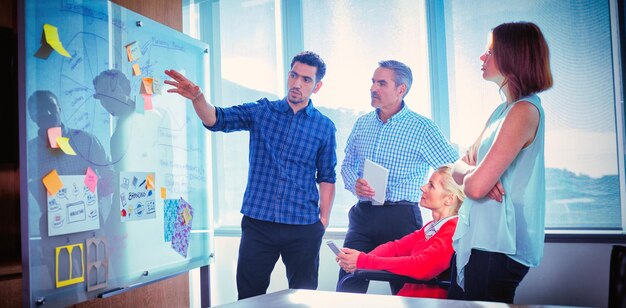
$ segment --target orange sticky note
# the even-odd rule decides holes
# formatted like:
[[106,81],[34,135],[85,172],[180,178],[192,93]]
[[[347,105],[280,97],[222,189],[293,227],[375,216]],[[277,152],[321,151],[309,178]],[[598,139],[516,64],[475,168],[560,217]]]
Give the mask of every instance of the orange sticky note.
[[96,186],[97,186],[98,178],[97,174],[89,167],[88,166],[86,173],[84,182],[85,184],[91,192],[95,192]]
[[146,189],[150,190],[153,189],[154,189],[154,181],[152,175],[147,175],[146,180]]
[[184,224],[186,225],[191,221],[192,217],[190,213],[189,207],[185,207],[185,208],[182,213],[183,221],[184,219]]
[[133,61],[132,52],[131,54],[130,46],[127,45],[125,48],[126,48],[127,56],[129,62],[132,61]]
[[136,41],[131,43],[130,43],[125,46],[129,62],[132,61],[136,60],[141,57],[141,53],[139,47],[139,46]]
[[152,100],[152,96],[149,94],[142,94],[142,96],[144,100],[144,110],[151,110],[153,109]]
[[73,149],[69,143],[69,138],[65,137],[58,137],[56,140],[56,141],[58,145],[65,154],[72,155],[76,155],[75,151]]
[[132,68],[133,76],[141,75],[141,70],[138,64],[136,63],[132,65]]
[[63,184],[56,170],[57,169],[55,169],[45,176],[44,177],[42,181],[47,190],[50,195],[54,196],[63,186]]
[[59,147],[56,140],[58,139],[56,138],[62,137],[62,132],[61,127],[53,127],[48,129],[48,137],[50,144],[51,148],[57,148]]
[[143,77],[142,80],[141,86],[140,93],[144,94],[148,94],[152,95],[153,93],[152,89],[153,79],[148,77]]
[[161,198],[164,199],[166,199],[166,189],[165,187],[161,187],[160,190],[161,194]]

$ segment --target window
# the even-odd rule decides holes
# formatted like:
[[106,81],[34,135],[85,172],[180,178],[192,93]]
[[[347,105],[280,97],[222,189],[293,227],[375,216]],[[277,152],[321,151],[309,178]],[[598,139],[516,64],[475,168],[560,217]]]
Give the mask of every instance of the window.
[[622,230],[622,218],[620,196],[622,192],[619,175],[623,171],[619,168],[617,134],[618,124],[616,114],[613,56],[609,1],[544,1],[540,6],[535,2],[523,2],[508,0],[494,2],[485,0],[468,2],[446,0],[445,5],[449,77],[451,141],[458,144],[463,151],[474,142],[495,106],[503,101],[495,84],[482,80],[480,55],[484,52],[488,32],[500,23],[520,20],[534,22],[542,29],[550,48],[554,87],[540,95],[546,118],[546,144],[545,148],[546,170],[546,229]]
[[[277,74],[277,41],[273,1],[255,1],[233,0],[219,2],[220,56],[221,76],[221,87],[216,93],[217,105],[226,107],[256,100],[263,97],[275,99],[285,94],[278,90],[283,82],[283,76]],[[247,181],[248,169],[248,146],[249,134],[245,132],[226,133],[213,134],[216,145],[214,155],[217,162],[213,178],[217,187],[217,201],[215,207],[215,226],[239,226],[241,219],[240,209]]]
[[348,212],[357,199],[352,193],[346,190],[340,173],[347,139],[357,118],[361,115],[373,110],[370,104],[370,94],[371,78],[380,61],[393,59],[403,62],[412,69],[414,79],[411,90],[404,100],[408,107],[426,117],[430,117],[430,96],[428,72],[427,44],[424,2],[411,0],[392,1],[332,0],[304,0],[302,4],[303,38],[305,49],[314,51],[322,56],[327,65],[327,73],[321,90],[312,97],[314,104],[323,113],[331,118],[337,127],[337,173],[336,194],[330,221],[332,227],[348,227]]
[[[495,85],[481,78],[479,57],[484,50],[488,31],[502,22],[525,20],[537,23],[543,31],[550,47],[554,87],[540,95],[546,115],[547,228],[559,233],[577,229],[582,232],[620,233],[623,229],[623,145],[623,112],[621,105],[621,80],[618,74],[616,32],[612,25],[616,1],[565,1],[521,2],[513,0],[438,1],[300,0],[301,10],[287,12],[290,20],[300,20],[303,32],[280,29],[285,19],[279,8],[285,1],[256,1],[232,0],[219,2],[219,27],[205,27],[201,30],[220,34],[218,62],[211,65],[221,67],[211,78],[222,82],[215,90],[217,105],[227,106],[265,97],[276,98],[284,96],[284,74],[292,54],[283,53],[283,31],[288,41],[321,54],[329,68],[322,89],[312,97],[314,104],[334,121],[337,127],[337,191],[331,219],[331,227],[347,227],[347,212],[357,199],[343,187],[340,170],[346,140],[357,117],[372,110],[369,97],[370,77],[381,59],[395,59],[407,63],[413,70],[414,84],[405,101],[411,109],[428,117],[432,117],[429,71],[428,47],[426,9],[435,3],[440,4],[445,18],[445,31],[438,31],[437,35],[445,35],[446,53],[443,57],[447,66],[449,102],[437,102],[448,105],[451,140],[463,152],[477,137],[491,112],[502,100]],[[214,177],[217,186],[216,227],[238,227],[241,215],[239,211],[247,177],[248,133],[214,134],[216,142]]]

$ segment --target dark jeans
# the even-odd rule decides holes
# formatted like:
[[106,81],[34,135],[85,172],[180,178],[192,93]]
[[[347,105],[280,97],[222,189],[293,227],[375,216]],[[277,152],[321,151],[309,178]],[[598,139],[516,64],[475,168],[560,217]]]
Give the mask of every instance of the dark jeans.
[[259,295],[265,294],[269,285],[271,273],[280,255],[286,268],[289,288],[294,289],[316,289],[318,284],[319,252],[321,242],[325,229],[320,221],[309,225],[293,225],[276,223],[258,220],[244,216],[241,223],[242,232],[237,269],[237,280],[238,300]]
[[[418,204],[413,202],[400,201],[398,202],[387,202],[382,206],[372,206],[370,202],[359,202],[350,209],[349,214],[349,226],[343,246],[368,253],[378,246],[387,242],[399,239],[421,228],[422,224],[421,213],[420,215]],[[343,284],[343,291],[355,293],[366,293],[369,285],[368,281],[357,280],[353,279]],[[395,294],[402,288],[403,284],[394,283],[390,283],[392,293]],[[347,273],[339,268],[339,282]]]
[[513,303],[516,289],[529,270],[529,267],[523,265],[515,261],[502,253],[490,252],[473,249],[468,263],[465,268],[464,281],[465,290],[461,289],[457,282],[456,253],[451,262],[451,285],[448,291],[448,298],[453,299]]

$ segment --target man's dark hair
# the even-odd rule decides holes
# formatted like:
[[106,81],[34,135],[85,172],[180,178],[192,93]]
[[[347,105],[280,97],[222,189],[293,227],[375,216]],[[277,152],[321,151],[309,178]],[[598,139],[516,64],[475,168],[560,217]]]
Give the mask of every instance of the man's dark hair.
[[320,82],[325,75],[326,71],[326,64],[319,55],[313,52],[309,51],[303,51],[295,56],[292,60],[290,68],[293,68],[295,62],[299,62],[310,66],[314,66],[317,68],[316,75],[316,82]]

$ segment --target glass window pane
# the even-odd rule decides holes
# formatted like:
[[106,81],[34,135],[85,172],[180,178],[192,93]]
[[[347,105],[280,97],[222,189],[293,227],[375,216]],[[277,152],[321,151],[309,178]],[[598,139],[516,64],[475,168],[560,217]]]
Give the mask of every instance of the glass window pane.
[[[274,1],[255,1],[232,0],[220,2],[221,78],[221,98],[219,105],[230,106],[252,101],[265,97],[275,99],[282,95],[279,91],[279,82],[277,73],[275,16],[274,15]],[[216,133],[217,150],[216,157],[218,162],[214,172],[214,180],[218,186],[219,201],[216,205],[216,226],[239,226],[241,218],[240,210],[247,181],[249,132],[236,132],[234,133]]]
[[303,0],[303,16],[304,48],[320,54],[327,64],[327,72],[322,89],[312,97],[315,105],[335,122],[337,129],[337,159],[338,157],[336,195],[330,222],[332,227],[348,227],[348,210],[357,201],[353,194],[345,189],[340,173],[340,165],[343,160],[346,141],[358,116],[373,110],[370,104],[370,94],[371,78],[380,61],[392,59],[403,62],[411,67],[414,79],[412,87],[405,100],[407,105],[413,110],[430,118],[430,98],[428,74],[426,29],[424,1],[404,0],[393,1],[335,0]]
[[481,78],[481,62],[478,57],[484,52],[488,32],[500,23],[520,20],[535,22],[542,30],[550,47],[554,87],[540,95],[546,116],[546,144],[545,148],[546,168],[546,228],[551,229],[621,229],[621,210],[616,127],[609,1],[559,1],[523,2],[513,0],[489,1],[457,1],[445,0],[451,113],[451,139],[463,150],[471,145],[480,133],[489,115],[502,100],[496,85]]

